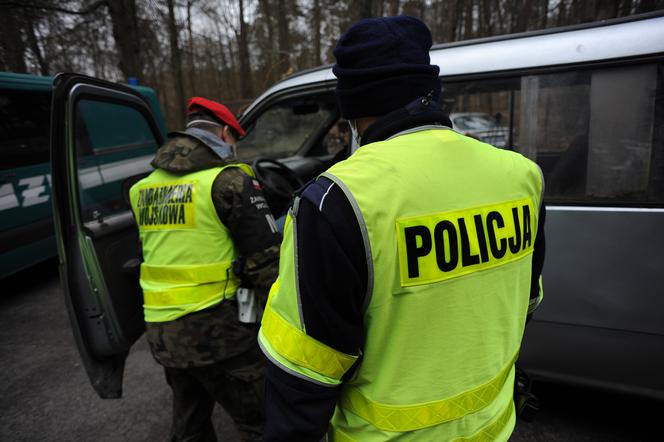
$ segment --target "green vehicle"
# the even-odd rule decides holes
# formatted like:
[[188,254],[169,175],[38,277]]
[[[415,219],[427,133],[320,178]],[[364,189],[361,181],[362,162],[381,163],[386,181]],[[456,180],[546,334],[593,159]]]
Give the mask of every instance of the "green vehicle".
[[[49,146],[53,77],[48,77],[0,72],[0,279],[56,255],[52,203]],[[74,133],[81,148],[79,152],[82,186],[89,191],[91,198],[102,203],[89,204],[88,210],[96,216],[102,216],[118,202],[114,200],[115,190],[123,178],[150,171],[149,162],[157,147],[153,139],[148,140],[134,135],[141,132],[140,120],[111,102],[106,102],[82,113]],[[148,102],[162,137],[166,135],[166,125],[154,91],[150,87],[133,87]],[[90,102],[82,101],[81,107],[90,106]]]

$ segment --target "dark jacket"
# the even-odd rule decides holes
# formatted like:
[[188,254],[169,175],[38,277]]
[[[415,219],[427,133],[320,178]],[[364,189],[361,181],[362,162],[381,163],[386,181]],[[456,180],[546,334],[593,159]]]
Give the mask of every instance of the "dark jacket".
[[[326,178],[321,177],[301,190],[297,219],[298,302],[307,335],[343,353],[354,354],[364,345],[363,307],[367,290],[367,262],[362,236],[355,213],[342,189]],[[290,374],[272,363],[268,363],[266,378],[266,422],[264,437],[266,441],[318,441],[325,434],[341,393],[342,386],[333,387],[318,385]],[[362,144],[382,141],[401,131],[424,125],[441,125],[451,127],[450,119],[434,104],[423,99],[421,103],[415,102],[376,121],[362,134]],[[533,259],[531,299],[539,295],[538,281],[542,269],[544,257],[544,211],[540,215]],[[345,374],[345,380],[353,376],[354,367]]]

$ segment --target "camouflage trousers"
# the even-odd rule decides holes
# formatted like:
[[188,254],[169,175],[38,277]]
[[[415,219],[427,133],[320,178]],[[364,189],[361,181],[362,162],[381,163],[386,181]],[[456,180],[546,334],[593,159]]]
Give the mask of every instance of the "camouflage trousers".
[[264,359],[257,345],[252,350],[213,364],[199,367],[181,368],[164,367],[167,381],[173,392],[173,422],[171,432],[171,441],[217,441],[211,417],[215,402],[219,403],[233,419],[242,439],[246,441],[262,441],[264,378]]

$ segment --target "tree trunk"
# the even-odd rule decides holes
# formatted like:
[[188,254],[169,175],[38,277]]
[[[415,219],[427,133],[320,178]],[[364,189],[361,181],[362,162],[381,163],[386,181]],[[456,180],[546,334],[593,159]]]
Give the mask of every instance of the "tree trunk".
[[541,0],[540,3],[540,7],[541,9],[540,14],[541,14],[540,19],[540,24],[538,28],[543,29],[547,28],[548,22],[548,13],[549,11],[548,6],[549,0]]
[[619,16],[626,16],[631,14],[632,6],[632,0],[623,0],[621,3],[619,12]]
[[225,49],[227,52],[227,59],[229,62],[230,72],[227,76],[229,79],[229,87],[227,92],[229,97],[234,99],[239,97],[240,93],[238,89],[238,69],[236,65],[236,58],[230,39],[226,42]]
[[473,30],[474,20],[473,14],[474,4],[474,0],[466,0],[466,6],[464,16],[464,30],[463,39],[466,40],[473,38],[474,34]]
[[656,9],[657,7],[657,0],[640,0],[637,5],[635,13],[643,13],[652,11]]
[[272,8],[269,0],[260,0],[259,4],[263,17],[264,17],[268,40],[264,54],[264,58],[266,63],[265,76],[262,87],[263,89],[268,84],[273,84],[277,77],[274,74],[275,64],[277,59],[275,51],[275,37],[274,22],[272,14]]
[[[400,6],[400,0],[388,0],[388,14],[391,16],[395,16],[399,14]],[[456,2],[456,0],[451,1]]]
[[527,30],[532,8],[532,4],[530,0],[521,0],[514,3],[518,9],[515,11],[516,15],[516,20],[514,28],[511,32],[523,32]]
[[48,76],[49,74],[49,67],[47,61],[45,60],[40,47],[39,42],[34,23],[34,17],[32,11],[24,10],[24,15],[25,31],[30,47],[31,51],[37,60],[41,75]]
[[566,21],[566,4],[565,0],[560,0],[557,9],[556,26],[562,26]]
[[240,26],[238,42],[240,71],[240,86],[242,98],[251,98],[253,94],[252,89],[252,76],[247,34],[248,32],[246,23],[244,19],[244,0],[239,0]]
[[191,9],[196,0],[187,0],[186,6],[187,10],[187,20],[188,42],[188,57],[189,63],[188,69],[191,95],[194,96],[196,95],[196,71],[194,55],[194,45],[192,28],[191,15]]
[[278,37],[279,73],[282,74],[289,71],[290,67],[290,53],[291,49],[290,46],[289,19],[286,10],[286,5],[284,0],[278,0],[278,15],[277,13]]
[[456,40],[457,29],[458,25],[458,12],[459,0],[450,0],[448,3],[448,10],[444,14],[448,16],[447,23],[446,31],[444,34],[444,41],[448,42],[452,42]]
[[144,78],[141,49],[140,46],[140,34],[137,17],[137,10],[135,0],[107,0],[106,4],[111,18],[113,34],[117,49],[119,58],[119,67],[126,79],[133,77],[137,78],[139,83],[143,82]]
[[360,2],[359,15],[359,19],[369,18],[373,16],[373,0],[361,0]]
[[10,6],[0,5],[0,68],[13,72],[22,73],[27,73],[27,68],[25,60],[25,55],[26,47],[22,35],[22,30],[20,25],[20,21],[16,19],[19,14],[18,10]]
[[185,97],[183,84],[183,80],[181,56],[178,40],[178,31],[175,18],[174,5],[174,0],[167,0],[168,14],[168,21],[167,25],[169,33],[171,62],[171,67],[174,74],[176,98],[176,115],[180,125],[184,125],[184,115]]
[[313,9],[313,20],[314,32],[313,41],[313,62],[314,66],[318,66],[322,64],[321,55],[321,11],[320,0],[314,0]]
[[480,17],[480,26],[479,35],[484,37],[493,35],[493,24],[491,2],[490,0],[481,0],[479,13]]

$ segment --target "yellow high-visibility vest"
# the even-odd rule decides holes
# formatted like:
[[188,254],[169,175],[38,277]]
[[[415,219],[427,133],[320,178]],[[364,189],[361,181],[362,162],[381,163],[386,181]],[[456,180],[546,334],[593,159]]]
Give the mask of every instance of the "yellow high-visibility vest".
[[227,167],[238,167],[251,176],[255,176],[250,167],[244,164],[232,164],[182,175],[173,174],[161,169],[157,169],[130,189],[131,204],[139,230],[144,261],[141,266],[140,281],[144,298],[144,313],[146,322],[161,322],[174,320],[187,314],[205,309],[225,299],[234,297],[240,282],[233,272],[232,263],[237,257],[237,251],[228,230],[219,219],[211,195],[213,181]]
[[529,305],[533,248],[544,182],[538,166],[518,153],[501,150],[442,127],[424,127],[361,147],[351,158],[335,165],[324,175],[341,187],[355,211],[365,243],[369,276],[366,309],[363,317],[366,336],[365,346],[355,355],[344,354],[306,335],[299,307],[297,264],[293,245],[298,231],[293,213],[285,227],[278,281],[273,285],[259,336],[262,349],[272,361],[289,372],[323,385],[337,385],[362,352],[360,364],[351,379],[344,381],[341,398],[331,422],[329,436],[331,440],[377,441],[390,439],[432,441],[456,440],[471,441],[507,440],[516,421],[513,400],[514,362],[519,350]]

